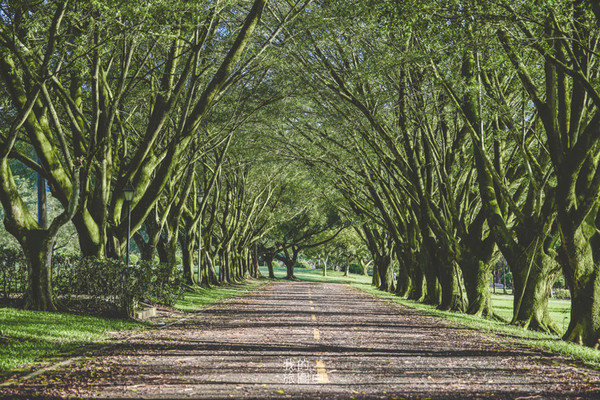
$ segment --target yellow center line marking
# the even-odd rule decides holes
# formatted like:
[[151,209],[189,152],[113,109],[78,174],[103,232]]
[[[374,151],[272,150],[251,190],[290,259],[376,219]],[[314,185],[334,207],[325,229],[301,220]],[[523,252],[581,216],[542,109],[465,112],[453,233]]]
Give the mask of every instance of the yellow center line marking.
[[329,383],[328,376],[326,370],[325,363],[321,360],[317,360],[316,362],[316,366],[318,378],[318,383],[323,384],[327,384]]
[[311,318],[313,321],[316,321],[316,316],[313,314],[312,313]]
[[318,328],[314,328],[313,331],[313,335],[315,340],[320,341],[320,333]]

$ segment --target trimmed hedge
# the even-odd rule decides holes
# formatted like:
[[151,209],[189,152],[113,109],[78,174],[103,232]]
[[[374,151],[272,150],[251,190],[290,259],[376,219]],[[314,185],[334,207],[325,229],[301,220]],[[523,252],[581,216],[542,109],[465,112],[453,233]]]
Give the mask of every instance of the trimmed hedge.
[[4,246],[0,246],[0,289],[4,298],[8,298],[11,293],[20,293],[27,283],[27,273],[26,264],[22,252],[18,249]]
[[[83,258],[75,254],[57,254],[52,258],[53,288],[56,297],[67,302],[85,304],[85,308],[91,307],[105,309],[115,309],[119,312],[131,316],[137,304],[143,302],[172,306],[179,299],[183,297],[184,289],[184,281],[181,270],[176,268],[172,273],[164,266],[156,262],[141,262],[128,268],[123,261],[114,259]],[[20,249],[0,247],[0,290],[4,298],[8,298],[10,294],[23,294],[27,284],[27,266]]]

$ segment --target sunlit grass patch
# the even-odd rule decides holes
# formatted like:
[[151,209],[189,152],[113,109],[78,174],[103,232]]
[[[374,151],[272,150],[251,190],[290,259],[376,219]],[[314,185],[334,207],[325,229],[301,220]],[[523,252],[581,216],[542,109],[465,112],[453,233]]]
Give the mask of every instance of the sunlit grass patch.
[[[548,304],[548,309],[551,319],[559,330],[564,333],[568,326],[570,315],[570,311],[571,307],[570,300],[555,299],[551,298]],[[513,295],[492,294],[492,305],[494,312],[504,319],[510,321],[513,315]]]
[[5,374],[9,371],[45,357],[51,356],[70,351],[82,346],[101,341],[107,338],[110,331],[117,331],[141,327],[142,324],[132,321],[117,319],[111,319],[63,313],[56,313],[32,311],[9,308],[0,308],[0,375]]

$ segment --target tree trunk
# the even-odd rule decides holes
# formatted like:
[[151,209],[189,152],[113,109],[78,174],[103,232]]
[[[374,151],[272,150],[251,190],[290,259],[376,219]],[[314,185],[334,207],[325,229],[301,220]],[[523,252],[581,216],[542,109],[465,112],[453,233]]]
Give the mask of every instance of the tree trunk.
[[299,250],[294,247],[292,247],[292,251],[291,258],[288,249],[284,249],[285,259],[283,260],[285,265],[286,265],[287,273],[285,279],[291,280],[296,279],[295,275],[294,274],[294,268],[297,261]]
[[196,283],[195,279],[194,262],[193,264],[194,256],[194,239],[192,235],[190,238],[189,233],[185,233],[180,236],[180,243],[182,251],[183,274],[184,278],[184,282],[189,285],[195,285]]
[[439,281],[441,289],[441,301],[438,307],[440,310],[449,311],[465,311],[465,307],[461,291],[460,284],[457,274],[457,270],[453,261],[446,259],[441,266],[440,262],[439,273]]
[[217,285],[219,282],[219,278],[216,273],[212,257],[208,253],[204,248],[201,253],[202,259],[200,274],[199,283],[202,287],[209,287],[213,285]]
[[149,262],[153,262],[157,249],[157,245],[160,238],[161,229],[157,222],[154,219],[154,215],[150,215],[144,223],[145,230],[149,240],[145,241],[140,231],[135,232],[133,235],[134,241],[135,239],[137,245],[140,250],[141,256],[141,260]]
[[359,258],[359,262],[361,267],[361,274],[365,276],[367,275],[367,271],[368,267],[366,263],[364,262],[363,258]]
[[274,255],[269,253],[263,255],[264,262],[266,263],[268,270],[269,275],[269,279],[275,279],[275,277],[273,267]]
[[177,243],[172,240],[168,240],[162,237],[160,238],[157,248],[161,265],[168,271],[168,275],[171,276],[174,272],[176,268],[176,257]]
[[52,275],[51,266],[52,258],[53,238],[48,237],[47,231],[37,231],[29,232],[26,237],[22,239],[21,243],[28,266],[28,283],[27,290],[25,294],[25,308],[40,311],[56,311],[57,309],[53,299],[52,284]]
[[561,263],[563,267],[563,272],[567,281],[571,295],[571,317],[569,325],[562,339],[592,347],[597,346],[600,341],[600,275],[596,266],[598,255],[593,253],[599,251],[600,241],[597,235],[585,235],[585,232],[596,232],[589,224],[585,222],[576,231],[571,234],[561,226],[561,238],[562,244],[559,250]]
[[287,262],[285,263],[287,272],[286,275],[285,279],[292,280],[290,279],[295,279],[294,270],[294,263],[290,262]]
[[461,263],[461,268],[463,271],[463,278],[469,305],[467,311],[468,314],[475,315],[481,317],[492,317],[494,314],[492,310],[491,297],[489,286],[491,279],[491,271],[493,263],[486,263],[477,259],[469,257],[465,257]]
[[391,256],[387,253],[386,255],[377,257],[376,263],[376,267],[378,270],[378,275],[380,283],[378,287],[380,290],[388,292],[394,292],[393,272]]
[[423,301],[425,290],[425,283],[423,271],[417,261],[417,257],[414,250],[410,249],[405,253],[397,255],[404,261],[401,265],[401,270],[405,270],[406,274],[404,278],[401,272],[398,278],[398,287],[401,283],[401,279],[406,279],[406,283],[403,284],[405,287],[402,293],[396,292],[400,295],[410,300]]
[[437,269],[432,260],[429,250],[423,245],[421,250],[418,255],[418,260],[424,271],[425,283],[426,290],[424,294],[423,303],[438,306],[440,303],[440,290],[438,282],[438,278]]
[[[377,264],[377,260],[374,259],[373,272],[372,281],[372,285],[378,288],[381,286],[381,281],[379,273],[379,268]],[[376,256],[373,257],[377,258]]]
[[222,249],[219,253],[219,279],[220,283],[230,283],[231,281],[230,272],[229,255],[225,249]]
[[547,308],[549,295],[554,281],[552,278],[554,272],[558,269],[558,265],[554,258],[546,254],[542,251],[537,251],[532,264],[529,260],[531,267],[524,265],[520,268],[513,268],[514,306],[514,313],[512,323],[530,330],[536,330],[547,332],[560,333],[551,319]]
[[252,268],[253,272],[251,275],[255,278],[259,279],[258,278],[262,277],[261,274],[259,267],[259,260],[257,247],[255,245],[252,255]]
[[410,279],[411,285],[405,297],[410,300],[414,300],[419,302],[423,302],[426,294],[426,289],[427,287],[424,272],[418,265],[414,264],[408,268],[408,272]]

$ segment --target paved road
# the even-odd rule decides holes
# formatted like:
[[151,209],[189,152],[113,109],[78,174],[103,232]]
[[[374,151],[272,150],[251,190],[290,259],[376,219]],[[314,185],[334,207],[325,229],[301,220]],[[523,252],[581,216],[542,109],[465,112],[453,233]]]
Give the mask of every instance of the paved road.
[[414,398],[493,399],[600,398],[600,378],[597,372],[575,366],[568,360],[501,343],[498,338],[453,325],[443,320],[377,299],[344,285],[296,282],[271,284],[242,298],[228,300],[169,327],[153,330],[110,349],[103,350],[24,383],[19,388],[0,388],[0,398],[10,395],[24,398],[74,395],[79,397],[114,398],[203,398],[218,399],[241,398],[385,398],[393,399]]

